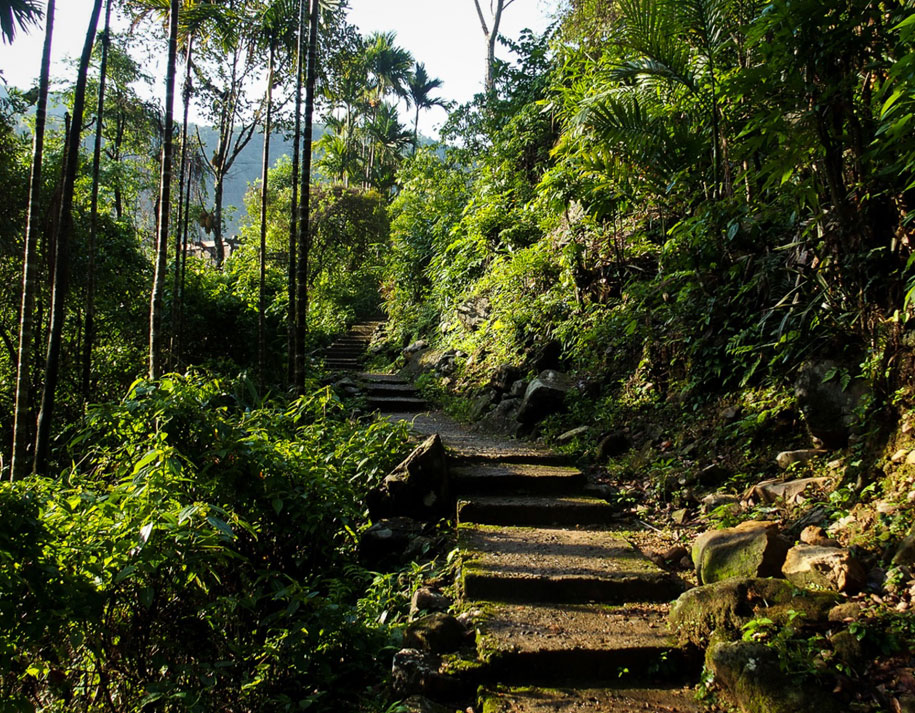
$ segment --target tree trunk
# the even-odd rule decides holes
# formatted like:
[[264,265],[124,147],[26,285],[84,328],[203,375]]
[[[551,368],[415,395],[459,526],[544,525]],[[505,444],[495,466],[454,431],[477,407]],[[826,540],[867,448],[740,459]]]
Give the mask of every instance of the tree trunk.
[[65,302],[69,286],[70,240],[73,227],[72,208],[77,170],[79,161],[80,139],[83,119],[88,71],[103,0],[94,0],[79,66],[74,98],[72,122],[68,133],[67,152],[58,226],[53,277],[51,317],[46,355],[44,387],[38,421],[35,454],[35,469],[37,473],[45,469],[49,455],[50,436],[60,364],[60,357],[65,317]]
[[88,262],[86,296],[86,305],[81,386],[83,402],[87,403],[91,397],[91,374],[92,354],[95,332],[95,307],[99,187],[102,137],[108,56],[110,41],[111,0],[106,0],[104,32],[102,40],[102,54],[100,64],[95,143],[93,159],[90,217],[90,227],[88,243]]
[[181,310],[183,306],[181,277],[182,273],[183,247],[183,228],[187,221],[184,193],[187,168],[187,150],[189,107],[191,87],[191,64],[193,37],[189,37],[187,41],[184,85],[182,90],[183,106],[181,145],[181,153],[179,165],[178,202],[178,228],[176,232],[171,321],[171,347],[169,351],[169,368],[172,368],[175,359],[180,359],[180,336]]
[[266,98],[266,113],[265,117],[260,216],[259,290],[258,341],[258,363],[260,387],[263,393],[265,385],[266,355],[266,241],[267,229],[268,181],[272,111],[272,91],[274,76],[275,48],[272,43],[269,52]]
[[36,288],[37,234],[36,225],[39,219],[39,205],[50,68],[55,8],[55,0],[49,0],[46,10],[46,30],[41,65],[30,183],[28,210],[26,222],[21,304],[14,419],[14,431],[11,467],[11,478],[20,477],[26,473],[27,454],[31,428],[29,415],[31,411],[31,365],[34,330],[34,307]]
[[300,238],[298,249],[297,278],[296,364],[296,389],[299,394],[304,393],[306,372],[305,363],[305,345],[307,329],[308,299],[308,281],[309,255],[311,243],[310,208],[310,184],[312,157],[312,140],[317,58],[317,35],[319,15],[319,0],[311,0],[305,105],[304,142],[302,159],[301,186]]
[[180,0],[170,0],[169,28],[163,147],[161,158],[159,212],[156,246],[156,261],[150,305],[149,332],[149,377],[156,380],[161,374],[162,314],[163,295],[167,269],[167,262],[173,152],[174,99],[176,79],[178,24]]
[[290,221],[288,260],[287,287],[288,306],[287,311],[287,378],[290,385],[295,385],[296,346],[297,250],[300,221],[299,216],[298,185],[301,138],[301,116],[303,83],[302,79],[305,17],[305,0],[299,0],[299,8],[296,65],[296,85],[292,172],[291,178]]

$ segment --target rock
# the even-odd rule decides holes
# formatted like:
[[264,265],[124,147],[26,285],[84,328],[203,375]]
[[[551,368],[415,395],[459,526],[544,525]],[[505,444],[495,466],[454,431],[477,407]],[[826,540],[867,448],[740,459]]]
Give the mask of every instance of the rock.
[[472,421],[479,421],[489,410],[496,401],[497,397],[496,393],[492,391],[487,391],[475,399],[470,414]]
[[491,305],[489,299],[485,297],[476,297],[458,306],[455,311],[455,315],[459,323],[468,331],[474,331],[480,327],[489,317],[491,313]]
[[519,378],[521,374],[519,368],[514,366],[506,364],[499,366],[490,380],[489,388],[501,392],[509,392],[514,384]]
[[368,494],[367,503],[371,517],[375,519],[397,516],[405,516],[420,520],[435,521],[448,514],[450,495],[450,484],[445,450],[438,433],[428,438],[388,475],[381,484]]
[[835,540],[829,537],[823,527],[812,525],[803,529],[800,535],[800,541],[804,544],[825,547],[840,547],[840,544]]
[[689,554],[687,548],[681,545],[676,545],[655,553],[651,557],[652,560],[663,565],[679,565],[681,561],[684,557],[688,558]]
[[749,620],[765,616],[780,625],[790,622],[792,611],[804,612],[802,623],[814,625],[825,620],[839,598],[833,593],[800,591],[785,580],[762,578],[742,578],[713,583],[688,590],[673,603],[669,616],[671,626],[683,643],[704,646],[715,631],[735,636]]
[[906,458],[906,464],[909,465],[915,465],[915,450],[911,450]]
[[456,369],[456,361],[457,355],[455,351],[450,350],[445,352],[438,358],[433,367],[434,371],[440,376],[446,377],[452,375]]
[[416,620],[408,625],[404,634],[403,642],[405,647],[442,654],[457,651],[467,638],[467,631],[455,617],[442,612],[435,612]]
[[900,449],[895,452],[891,457],[891,462],[895,464],[901,464],[906,460],[910,453],[909,449]]
[[732,406],[724,408],[720,413],[721,419],[726,423],[731,423],[737,420],[740,416],[742,412],[742,408],[739,406]]
[[853,666],[860,662],[863,656],[863,648],[860,640],[847,629],[838,632],[829,637],[830,643],[835,654],[839,660],[848,665]]
[[428,343],[424,340],[417,340],[403,349],[402,353],[408,359],[414,355],[428,348]]
[[699,536],[693,545],[692,556],[700,583],[706,584],[734,577],[761,577],[778,576],[790,544],[779,535],[777,523],[749,521],[732,528],[708,531]]
[[697,482],[701,485],[707,487],[715,486],[719,485],[731,477],[731,472],[726,468],[717,463],[713,463],[700,470],[697,477]]
[[836,700],[814,684],[797,685],[797,681],[784,674],[779,664],[779,654],[775,649],[759,643],[739,641],[714,644],[707,652],[706,665],[717,681],[746,713],[794,713],[810,711],[821,713],[838,712],[839,708]]
[[420,587],[414,593],[411,599],[410,610],[411,617],[421,611],[434,612],[446,612],[450,607],[452,603],[450,599],[430,587]]
[[457,681],[439,672],[440,658],[437,654],[406,648],[394,654],[392,666],[392,685],[396,694],[403,697],[418,695],[430,698],[448,700],[460,693]]
[[597,446],[597,458],[602,461],[620,456],[629,450],[632,446],[630,439],[625,432],[620,431],[616,431],[605,435],[600,440]]
[[891,562],[893,566],[908,566],[915,565],[915,530],[901,542],[894,555]]
[[856,593],[865,585],[867,574],[862,564],[846,550],[841,548],[800,544],[790,549],[781,571],[789,581],[799,587],[813,589],[822,589],[840,592]]
[[675,511],[671,513],[671,518],[675,524],[682,525],[688,518],[688,509],[682,508]]
[[790,481],[767,480],[761,482],[750,489],[745,498],[754,502],[771,503],[783,502],[791,504],[795,504],[803,501],[803,494],[810,488],[822,490],[832,484],[832,478],[807,478]]
[[795,464],[808,462],[814,458],[825,454],[827,451],[820,449],[802,449],[800,450],[788,451],[780,452],[776,457],[776,462],[783,471]]
[[522,424],[528,426],[533,425],[549,415],[563,411],[565,407],[565,395],[571,389],[572,383],[568,376],[560,372],[551,370],[545,370],[528,385],[520,408],[516,416],[517,420]]
[[360,558],[370,569],[382,569],[388,566],[395,566],[407,560],[414,549],[414,544],[422,535],[424,528],[422,524],[409,518],[399,517],[378,521],[362,534],[360,538],[359,549]]
[[853,620],[857,620],[861,617],[862,609],[859,603],[850,601],[838,604],[829,610],[827,618],[830,623],[844,623]]
[[580,436],[587,434],[589,430],[589,426],[579,426],[579,427],[566,431],[556,439],[558,443],[563,444],[567,443]]
[[841,378],[825,378],[835,373],[838,366],[835,362],[824,361],[805,365],[795,386],[797,402],[803,414],[810,432],[813,436],[820,439],[827,448],[834,449],[845,447],[848,443],[855,409],[867,392],[867,387],[863,380],[855,380],[843,388]]
[[495,408],[490,411],[487,415],[480,423],[488,430],[498,433],[504,433],[512,436],[517,435],[522,426],[515,417],[521,405],[521,399],[510,397],[504,397]]
[[702,498],[701,503],[704,512],[708,513],[720,507],[726,506],[730,507],[732,512],[738,512],[740,508],[739,505],[740,499],[734,495],[722,493],[713,493]]

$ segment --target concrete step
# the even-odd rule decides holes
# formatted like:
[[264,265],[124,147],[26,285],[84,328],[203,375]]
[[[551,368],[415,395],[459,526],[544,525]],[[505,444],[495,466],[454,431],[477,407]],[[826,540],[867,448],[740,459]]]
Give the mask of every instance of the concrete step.
[[585,476],[578,468],[530,463],[514,464],[508,463],[466,462],[451,468],[452,487],[458,495],[480,494],[569,493],[579,491],[585,483]]
[[624,681],[628,680],[649,683],[680,678],[687,667],[686,657],[667,628],[667,604],[645,603],[628,603],[617,606],[594,604],[538,605],[524,604],[501,604],[488,602],[480,605],[479,616],[473,621],[477,631],[477,656],[487,667],[485,679],[515,685],[535,682],[539,685],[566,684],[571,682]]
[[381,411],[385,413],[407,413],[423,411],[427,408],[426,402],[422,398],[408,397],[386,397],[370,396],[367,400],[367,404],[371,409]]
[[559,689],[527,688],[519,689],[501,688],[481,691],[480,702],[483,713],[661,713],[697,713],[700,709],[693,688],[635,688]]
[[529,602],[605,602],[648,601],[667,602],[677,597],[683,590],[683,583],[658,567],[616,533],[604,530],[565,530],[477,525],[461,525],[458,529],[458,540],[463,559],[461,578],[465,598],[496,601]]
[[496,525],[537,526],[541,527],[582,526],[605,525],[609,523],[615,511],[605,500],[586,496],[565,496],[553,497],[531,496],[477,496],[469,499],[458,500],[457,509],[458,522]]

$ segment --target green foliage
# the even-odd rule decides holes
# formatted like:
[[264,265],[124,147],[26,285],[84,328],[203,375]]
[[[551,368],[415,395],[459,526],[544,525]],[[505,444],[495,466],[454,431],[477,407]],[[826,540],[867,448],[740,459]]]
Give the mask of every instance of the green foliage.
[[141,710],[155,702],[162,710],[330,710],[361,695],[363,684],[381,674],[373,658],[388,636],[383,622],[362,615],[374,611],[357,600],[372,577],[354,565],[355,536],[362,520],[362,496],[402,454],[405,432],[384,422],[362,425],[349,420],[341,404],[325,388],[291,403],[257,403],[251,384],[190,375],[134,384],[123,401],[94,408],[72,445],[86,455],[64,475],[64,483],[38,477],[0,487],[5,516],[0,535],[0,617],[2,621],[0,692],[6,704],[24,710]]

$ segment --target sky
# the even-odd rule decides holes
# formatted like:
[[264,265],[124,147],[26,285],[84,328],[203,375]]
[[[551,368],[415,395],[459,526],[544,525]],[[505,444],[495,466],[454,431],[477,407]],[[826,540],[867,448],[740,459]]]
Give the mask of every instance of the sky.
[[[482,89],[485,49],[481,26],[472,0],[350,0],[349,18],[365,34],[375,31],[396,31],[399,45],[411,51],[416,60],[424,63],[430,76],[442,79],[444,84],[440,91],[442,98],[464,103]],[[0,44],[0,73],[11,86],[24,87],[33,85],[39,69],[43,36],[42,30],[35,28],[27,35],[19,33],[13,45]],[[63,58],[79,56],[91,5],[91,0],[58,0],[55,20],[54,71],[61,75],[64,71]],[[539,33],[547,28],[559,0],[516,0],[504,13],[501,34],[515,39],[525,26]],[[421,116],[420,131],[428,136],[434,136],[446,117],[443,109],[435,108]],[[412,115],[405,111],[404,118]]]

